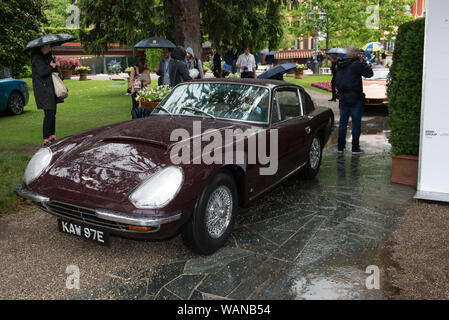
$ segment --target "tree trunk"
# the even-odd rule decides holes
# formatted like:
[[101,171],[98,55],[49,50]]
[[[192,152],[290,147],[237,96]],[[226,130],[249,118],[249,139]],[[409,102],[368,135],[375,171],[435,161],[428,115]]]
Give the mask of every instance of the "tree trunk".
[[200,28],[200,16],[198,0],[172,0],[172,12],[174,21],[175,37],[176,45],[182,45],[184,48],[191,47],[197,57],[201,58],[202,50],[202,42]]

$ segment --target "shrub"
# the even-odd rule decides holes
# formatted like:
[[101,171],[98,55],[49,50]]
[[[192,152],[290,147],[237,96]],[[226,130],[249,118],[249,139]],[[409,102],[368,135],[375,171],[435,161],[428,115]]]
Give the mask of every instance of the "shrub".
[[80,67],[76,67],[75,70],[76,71],[90,71],[91,69],[90,67],[86,66],[78,66]]
[[163,49],[148,49],[147,51],[146,49],[146,54],[147,66],[150,71],[153,72],[154,69],[159,67],[160,60],[161,61],[163,58]]
[[417,155],[419,151],[420,129],[423,65],[424,41],[425,22],[424,19],[414,21],[405,24],[400,27],[396,41],[393,57],[393,64],[390,71],[390,81],[388,85],[389,111],[388,123],[391,130],[389,141],[392,146],[392,154],[402,154]]
[[43,28],[44,34],[60,34],[62,33],[67,34],[71,34],[77,37],[77,41],[80,41],[80,29],[69,28],[63,27],[45,27]]

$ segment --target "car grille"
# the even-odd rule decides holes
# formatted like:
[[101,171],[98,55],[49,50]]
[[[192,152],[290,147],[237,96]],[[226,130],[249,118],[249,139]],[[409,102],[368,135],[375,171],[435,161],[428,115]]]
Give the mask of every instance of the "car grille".
[[102,219],[96,216],[95,210],[84,208],[77,206],[67,204],[60,202],[52,201],[44,204],[40,203],[35,203],[42,209],[63,217],[80,221],[91,224],[121,231],[128,231],[129,226],[126,224],[116,222]]

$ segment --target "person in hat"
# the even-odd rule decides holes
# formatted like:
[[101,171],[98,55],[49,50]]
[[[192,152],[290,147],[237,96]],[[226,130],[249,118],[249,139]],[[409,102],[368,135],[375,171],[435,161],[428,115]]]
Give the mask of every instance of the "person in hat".
[[186,61],[187,69],[189,70],[189,74],[192,78],[193,79],[204,79],[204,75],[202,63],[200,59],[194,55],[193,49],[189,47],[186,50]]
[[34,49],[31,54],[32,70],[32,80],[35,99],[37,108],[44,110],[43,131],[43,145],[47,146],[57,139],[55,135],[56,112],[58,100],[56,96],[53,84],[52,73],[54,72],[58,72],[59,62],[56,62],[51,53],[51,46],[48,44]]

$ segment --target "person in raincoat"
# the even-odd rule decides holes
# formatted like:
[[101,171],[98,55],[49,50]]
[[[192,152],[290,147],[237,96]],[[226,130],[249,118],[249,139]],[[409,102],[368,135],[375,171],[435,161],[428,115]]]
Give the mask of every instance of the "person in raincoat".
[[204,79],[204,75],[203,68],[201,60],[197,57],[195,57],[194,53],[192,48],[188,47],[186,50],[186,61],[187,69],[189,70],[189,74],[192,78],[193,79]]
[[43,145],[47,146],[54,141],[57,140],[55,133],[56,113],[58,101],[54,89],[52,75],[53,72],[58,72],[59,62],[55,62],[51,52],[51,46],[48,44],[34,49],[31,54],[32,70],[32,80],[35,99],[37,108],[44,111],[43,130]]
[[178,46],[172,50],[171,57],[174,59],[173,64],[170,70],[170,87],[174,87],[178,84],[192,79],[189,74],[185,61],[186,57],[186,52],[184,48],[180,46]]

